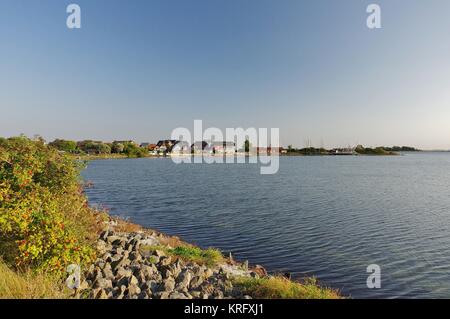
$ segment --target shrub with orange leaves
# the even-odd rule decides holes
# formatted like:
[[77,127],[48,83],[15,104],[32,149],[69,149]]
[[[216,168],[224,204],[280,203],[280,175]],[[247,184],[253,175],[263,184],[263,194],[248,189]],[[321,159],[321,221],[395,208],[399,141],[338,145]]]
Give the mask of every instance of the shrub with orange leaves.
[[97,213],[86,205],[87,201],[80,188],[79,174],[83,164],[75,161],[38,140],[34,141],[24,137],[16,137],[7,139],[0,139],[0,257],[20,268],[29,268],[57,273],[62,273],[67,265],[72,263],[81,264],[90,262],[94,257],[93,243],[97,229]]

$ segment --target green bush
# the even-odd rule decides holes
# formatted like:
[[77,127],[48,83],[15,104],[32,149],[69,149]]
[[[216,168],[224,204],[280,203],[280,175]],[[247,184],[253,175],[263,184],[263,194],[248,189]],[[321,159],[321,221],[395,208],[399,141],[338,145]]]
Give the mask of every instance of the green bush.
[[83,264],[89,262],[94,258],[94,250],[92,244],[96,230],[96,224],[97,215],[88,205],[79,182],[79,173],[82,168],[82,164],[73,160],[51,147],[46,146],[42,141],[33,141],[25,137],[17,137],[6,139],[0,139],[0,253],[5,261],[22,269],[30,269],[43,270],[61,274],[69,263]]

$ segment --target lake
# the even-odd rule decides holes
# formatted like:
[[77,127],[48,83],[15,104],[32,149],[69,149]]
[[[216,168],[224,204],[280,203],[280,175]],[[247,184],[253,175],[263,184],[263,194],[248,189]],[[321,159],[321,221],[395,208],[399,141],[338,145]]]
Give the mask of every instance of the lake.
[[[450,153],[409,153],[402,156],[382,157],[280,157],[280,171],[274,175],[260,175],[258,164],[175,164],[168,158],[155,158],[91,161],[82,174],[85,179],[94,182],[94,187],[86,190],[91,204],[109,208],[111,214],[128,218],[134,222],[181,238],[202,247],[212,246],[233,254],[236,259],[263,265],[271,272],[290,272],[294,278],[314,275],[321,284],[340,289],[343,294],[356,298],[450,298]],[[369,275],[366,270],[371,263],[381,266],[381,289],[367,289],[366,280]]]

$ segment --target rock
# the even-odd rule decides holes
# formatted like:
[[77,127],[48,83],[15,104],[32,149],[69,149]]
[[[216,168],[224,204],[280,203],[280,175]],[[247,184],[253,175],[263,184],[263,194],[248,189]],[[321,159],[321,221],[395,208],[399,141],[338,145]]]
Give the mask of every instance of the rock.
[[267,271],[266,270],[263,266],[259,265],[256,265],[253,270],[255,270],[253,271],[259,275],[259,276],[264,277],[268,275]]
[[177,281],[177,289],[189,288],[189,285],[191,281],[192,276],[190,271],[189,270],[185,270],[181,272],[177,278],[176,283]]
[[108,295],[105,290],[100,288],[101,289],[95,289],[93,292],[95,300],[96,299],[107,299],[108,297]]
[[112,261],[111,264],[112,269],[116,270],[117,268],[126,266],[130,265],[131,261],[126,257],[125,256],[116,261]]
[[158,257],[166,257],[167,255],[161,250],[156,250],[153,252],[153,256],[154,255]]
[[80,284],[79,288],[77,289],[81,290],[85,290],[89,288],[89,285],[87,281],[85,280],[83,280]]
[[204,278],[207,279],[211,277],[212,275],[213,277],[213,271],[209,268],[207,268],[204,273]]
[[197,291],[191,291],[190,293],[192,297],[196,299],[201,298],[202,295],[201,292]]
[[224,295],[222,291],[217,289],[214,292],[214,298],[217,299],[223,299],[224,297]]
[[168,277],[170,278],[165,279],[162,284],[160,289],[161,291],[172,292],[174,290],[175,286],[175,281],[172,277]]
[[[103,231],[100,235],[100,239],[103,241],[106,241],[109,235],[110,235],[110,231],[108,230]],[[112,236],[112,231],[111,234]]]
[[244,295],[243,298],[244,299],[252,299],[252,297],[248,295]]
[[122,241],[123,239],[121,237],[113,235],[111,235],[106,238],[106,242],[110,243],[111,244],[116,245]]
[[143,291],[138,295],[138,299],[149,299],[151,298],[151,294],[148,294],[148,291]]
[[167,279],[175,276],[173,274],[170,270],[171,269],[167,269],[167,268],[161,271],[161,272],[163,276],[164,279]]
[[105,267],[103,270],[103,274],[104,278],[111,280],[115,278],[115,277],[111,269],[111,268],[110,264],[106,264],[110,266],[109,267]]
[[104,278],[98,278],[94,283],[94,288],[99,288],[103,289],[112,288],[112,281]]
[[130,298],[136,296],[137,296],[141,293],[141,289],[135,284],[130,284],[128,288],[128,297]]
[[190,287],[191,289],[195,289],[199,288],[202,283],[204,282],[203,278],[199,276],[195,276],[191,281],[190,283]]
[[187,296],[182,293],[176,292],[174,292],[169,295],[169,299],[188,299]]
[[132,251],[129,256],[129,259],[133,261],[138,261],[142,260],[142,257],[140,253],[136,251]]
[[121,247],[117,247],[115,250],[115,253],[119,255],[123,255],[124,251],[125,250]]
[[145,283],[146,279],[146,277],[143,273],[142,271],[137,271],[136,273],[135,271],[135,276],[139,282],[140,283]]
[[168,299],[170,294],[169,292],[165,291],[163,292],[159,292],[154,296],[158,299]]
[[158,292],[159,286],[158,282],[154,280],[150,280],[143,284],[142,288],[146,290],[149,290],[153,293],[151,294]]
[[138,285],[139,283],[138,279],[133,275],[129,278],[128,284],[129,282],[129,285]]
[[247,260],[242,264],[242,268],[244,271],[248,271],[249,263],[248,265],[248,260]]
[[119,267],[116,271],[116,277],[125,277],[127,278],[132,276],[132,274],[133,274],[131,270],[124,269],[123,267]]
[[150,266],[146,265],[142,265],[141,268],[141,270],[145,277],[147,279],[151,278],[154,274],[158,272],[157,268],[154,265]]
[[145,239],[141,240],[141,246],[154,246],[159,245],[159,241],[156,238],[152,237],[148,237]]
[[105,242],[101,240],[97,241],[97,243],[96,248],[100,254],[102,254],[106,253],[107,249],[106,242]]
[[168,256],[160,258],[159,265],[162,266],[167,266],[171,264],[172,260],[170,256]]

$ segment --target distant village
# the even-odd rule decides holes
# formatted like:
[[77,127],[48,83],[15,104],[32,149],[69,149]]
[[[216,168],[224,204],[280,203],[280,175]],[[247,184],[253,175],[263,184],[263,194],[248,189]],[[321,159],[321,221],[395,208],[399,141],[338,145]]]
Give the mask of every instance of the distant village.
[[143,143],[139,144],[131,140],[108,142],[90,140],[78,141],[79,142],[57,139],[48,144],[63,152],[82,155],[97,155],[120,154],[130,157],[161,156],[197,154],[210,155],[234,155],[238,154],[285,155],[396,155],[400,152],[419,151],[413,147],[403,146],[367,148],[360,145],[354,147],[336,148],[328,150],[322,147],[316,148],[311,146],[303,148],[295,148],[289,145],[287,148],[281,147],[253,147],[247,139],[244,144],[239,147],[235,143],[230,141],[210,142],[206,141],[196,142],[192,144],[184,141],[174,140],[161,140],[156,143]]

